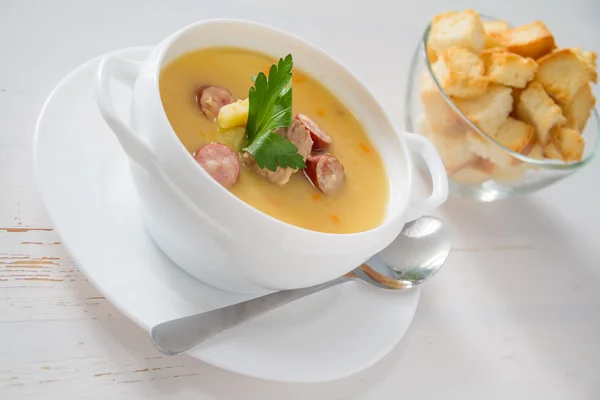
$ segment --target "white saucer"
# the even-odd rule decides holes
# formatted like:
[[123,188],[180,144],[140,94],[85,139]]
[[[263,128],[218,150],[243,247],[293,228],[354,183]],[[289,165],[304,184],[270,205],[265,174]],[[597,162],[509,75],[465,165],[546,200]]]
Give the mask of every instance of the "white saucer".
[[[126,157],[113,134],[101,118],[93,94],[93,79],[99,57],[79,67],[62,80],[49,97],[40,114],[34,140],[34,166],[43,201],[63,241],[81,269],[89,279],[117,308],[147,331],[159,322],[241,301],[244,296],[222,292],[193,279],[169,261],[154,245],[144,229],[139,213],[139,201],[130,178]],[[406,332],[413,318],[419,299],[419,290],[393,293],[378,290],[359,283],[350,283],[296,302],[222,335],[190,353],[194,357],[229,371],[270,380],[293,382],[319,382],[345,377],[371,366],[391,350]],[[115,84],[114,92],[117,109],[126,116],[130,95],[126,88]],[[142,59],[148,54],[148,48],[132,48],[113,53],[129,58]]]

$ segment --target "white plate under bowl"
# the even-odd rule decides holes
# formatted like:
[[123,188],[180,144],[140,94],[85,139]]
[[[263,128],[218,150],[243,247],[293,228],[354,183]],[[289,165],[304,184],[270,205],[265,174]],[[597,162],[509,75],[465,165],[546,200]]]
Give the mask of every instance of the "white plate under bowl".
[[[215,308],[245,300],[245,296],[223,292],[197,281],[178,268],[164,256],[147,235],[140,217],[140,204],[131,180],[126,157],[114,135],[101,118],[93,94],[93,80],[99,57],[80,66],[63,79],[50,95],[40,114],[34,140],[34,169],[44,203],[57,230],[79,267],[108,300],[146,331],[159,322]],[[238,328],[227,332],[189,353],[193,357],[230,371],[270,380],[293,382],[319,382],[345,377],[371,366],[391,350],[406,332],[413,318],[419,300],[419,291],[386,292],[358,283],[349,283],[289,305]],[[130,94],[125,87],[115,84],[113,90],[117,108],[123,115],[127,114]],[[143,60],[149,52],[149,48],[132,48],[111,53],[127,58]],[[202,246],[199,242],[198,257],[202,259]]]

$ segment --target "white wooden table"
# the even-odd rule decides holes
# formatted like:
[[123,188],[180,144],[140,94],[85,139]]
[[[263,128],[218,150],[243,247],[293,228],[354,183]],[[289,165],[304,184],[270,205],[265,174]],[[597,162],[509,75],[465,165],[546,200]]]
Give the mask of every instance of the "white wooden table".
[[[62,76],[88,59],[114,49],[155,43],[171,32],[198,19],[227,16],[249,18],[288,29],[329,50],[363,78],[387,108],[397,125],[402,127],[404,90],[411,53],[429,17],[446,9],[442,1],[397,2],[381,0],[343,1],[304,0],[300,2],[272,1],[115,1],[89,2],[0,0],[0,399],[349,399],[599,399],[600,389],[600,159],[566,181],[533,196],[490,205],[452,199],[438,212],[456,231],[456,249],[443,271],[425,287],[413,326],[398,347],[376,366],[344,380],[321,384],[287,384],[267,382],[226,372],[186,356],[164,357],[154,349],[145,333],[122,315],[91,286],[64,249],[41,204],[32,176],[31,143],[36,117],[47,95]],[[521,23],[541,19],[551,27],[561,44],[600,51],[600,2],[593,0],[546,1],[506,0],[478,5],[473,1],[454,1],[453,8],[477,7],[479,11]]]

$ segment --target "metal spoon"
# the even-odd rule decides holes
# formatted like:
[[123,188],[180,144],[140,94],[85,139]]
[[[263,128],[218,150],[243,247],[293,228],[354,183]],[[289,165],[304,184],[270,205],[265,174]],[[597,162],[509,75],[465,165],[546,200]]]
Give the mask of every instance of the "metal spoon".
[[296,300],[346,282],[357,280],[388,290],[402,290],[418,286],[433,276],[445,262],[451,250],[450,233],[440,220],[426,216],[406,224],[401,233],[392,244],[368,262],[374,265],[379,264],[379,271],[365,264],[341,277],[325,283],[305,288],[281,291],[218,309],[160,323],[151,329],[151,338],[158,350],[168,355],[177,355],[194,348],[225,331]]

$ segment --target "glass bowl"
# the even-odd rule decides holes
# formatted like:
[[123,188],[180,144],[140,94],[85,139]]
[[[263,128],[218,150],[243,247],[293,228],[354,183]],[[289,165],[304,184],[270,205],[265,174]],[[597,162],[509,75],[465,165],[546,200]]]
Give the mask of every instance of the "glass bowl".
[[[463,114],[441,87],[434,74],[426,49],[431,26],[429,24],[415,52],[411,65],[406,102],[407,107],[405,124],[408,131],[424,135],[434,143],[445,165],[448,174],[451,193],[485,202],[490,202],[537,191],[571,175],[590,162],[597,152],[600,141],[598,140],[600,119],[597,111],[594,107],[582,135],[585,141],[584,155],[580,161],[566,163],[561,160],[534,158],[513,151],[505,147],[482,131]],[[467,134],[471,139],[478,139],[478,144],[487,154],[486,158],[474,154],[466,144]],[[427,93],[427,115],[423,101],[423,93]],[[496,19],[481,15],[482,20],[494,20]],[[461,165],[461,160],[470,160]]]

